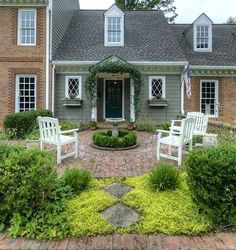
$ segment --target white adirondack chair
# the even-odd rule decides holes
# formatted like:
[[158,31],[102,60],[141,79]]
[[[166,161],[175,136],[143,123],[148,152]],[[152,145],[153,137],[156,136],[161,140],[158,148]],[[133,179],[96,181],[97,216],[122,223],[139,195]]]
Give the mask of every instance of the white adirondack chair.
[[[160,160],[160,157],[178,161],[178,165],[180,166],[182,162],[182,158],[183,146],[187,144],[189,144],[189,150],[192,150],[192,139],[194,127],[194,118],[187,118],[180,121],[181,125],[180,127],[180,131],[175,131],[171,130],[169,131],[161,130],[157,130],[157,160]],[[161,153],[161,145],[165,145],[168,146],[168,154],[164,153]],[[176,147],[178,149],[177,156],[173,156],[172,153],[172,147]],[[164,133],[168,134],[168,136],[162,137],[163,132]]]
[[[37,117],[38,121],[40,133],[40,147],[42,151],[43,149],[44,144],[51,144],[57,147],[57,164],[61,164],[61,161],[66,158],[74,156],[76,158],[78,158],[78,129],[69,130],[65,131],[61,131],[59,124],[58,119],[56,119],[48,117]],[[66,154],[62,156],[62,145],[73,144],[74,146],[74,151]],[[69,134],[73,134],[73,137],[71,136],[66,135]]]
[[[202,135],[200,136],[206,135],[208,126],[208,116],[200,112],[188,112],[187,114],[187,118],[193,118],[195,119],[193,135]],[[180,131],[180,126],[178,126],[177,127],[176,122],[179,122],[179,120],[173,120],[171,125],[171,129],[173,132],[176,131]]]

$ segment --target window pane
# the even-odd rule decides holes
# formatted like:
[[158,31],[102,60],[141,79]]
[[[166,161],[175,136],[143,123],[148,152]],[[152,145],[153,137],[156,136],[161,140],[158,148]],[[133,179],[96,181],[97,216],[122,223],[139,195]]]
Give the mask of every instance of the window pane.
[[69,78],[67,84],[67,96],[70,98],[78,98],[80,95],[80,82],[79,78]]

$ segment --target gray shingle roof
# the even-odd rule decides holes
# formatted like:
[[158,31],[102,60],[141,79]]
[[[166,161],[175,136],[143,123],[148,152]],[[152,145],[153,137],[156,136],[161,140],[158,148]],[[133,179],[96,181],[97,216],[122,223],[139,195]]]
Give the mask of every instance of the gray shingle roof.
[[213,36],[212,52],[201,52],[203,53],[193,51],[193,44],[189,44],[186,38],[183,34],[185,30],[189,27],[189,24],[182,25],[180,24],[174,24],[176,25],[171,25],[174,32],[175,32],[180,45],[181,45],[187,57],[188,61],[190,61],[191,65],[201,65],[224,66],[236,66],[236,25],[218,24],[213,24],[212,33]]
[[53,60],[66,61],[100,61],[112,55],[118,56],[127,61],[187,61],[186,57],[182,49],[179,45],[176,37],[171,27],[167,22],[162,12],[160,11],[125,11],[125,42],[124,47],[104,47],[104,10],[80,10],[75,12],[70,24],[59,47],[54,56]]

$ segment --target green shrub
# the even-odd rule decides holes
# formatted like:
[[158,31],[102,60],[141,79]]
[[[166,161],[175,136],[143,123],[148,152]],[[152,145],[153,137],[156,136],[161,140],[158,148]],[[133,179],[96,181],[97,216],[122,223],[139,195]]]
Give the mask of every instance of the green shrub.
[[171,126],[171,123],[166,121],[164,123],[163,121],[160,125],[161,130],[165,130],[169,131]]
[[44,201],[50,193],[54,184],[56,177],[52,164],[52,158],[49,153],[38,150],[39,149],[26,150],[20,147],[4,145],[0,145],[0,150],[0,191],[0,198],[1,202],[0,211],[0,223],[8,223],[13,213],[19,213],[23,215],[35,212],[39,206],[41,206]]
[[74,122],[68,121],[64,121],[60,123],[61,129],[62,131],[74,129],[78,129],[79,125]]
[[164,164],[154,168],[149,174],[148,178],[149,186],[155,191],[161,191],[170,189],[173,190],[179,187],[180,183],[181,183],[181,179],[179,171],[173,166],[169,164]]
[[204,142],[203,141],[203,136],[195,135],[193,137],[193,144],[200,143]]
[[136,144],[137,138],[136,134],[135,132],[131,132],[123,131],[119,130],[119,136],[117,137],[112,136],[112,131],[102,132],[95,132],[93,136],[93,143],[98,146],[100,147],[115,148],[121,148],[130,147]]
[[73,192],[77,194],[86,189],[89,185],[92,179],[91,173],[89,171],[85,170],[80,170],[76,168],[72,168],[74,169],[67,169],[64,174],[64,176],[65,184],[71,187],[73,191]]
[[9,115],[7,115],[4,119],[4,128],[6,133],[10,139],[15,138],[25,138],[25,136],[31,132],[36,128],[37,128],[37,123],[36,118],[39,116],[52,116],[52,112],[47,110],[38,110],[34,111],[30,111],[17,113],[13,113]]
[[155,133],[157,126],[156,127],[156,122],[150,119],[140,119],[135,122],[135,127],[137,131],[144,131],[152,133]]
[[236,145],[231,145],[221,146],[214,148],[209,148],[193,151],[188,156],[185,162],[188,175],[188,183],[193,199],[199,206],[202,209],[211,217],[214,223],[219,224],[223,224],[230,223],[233,216],[236,216]]

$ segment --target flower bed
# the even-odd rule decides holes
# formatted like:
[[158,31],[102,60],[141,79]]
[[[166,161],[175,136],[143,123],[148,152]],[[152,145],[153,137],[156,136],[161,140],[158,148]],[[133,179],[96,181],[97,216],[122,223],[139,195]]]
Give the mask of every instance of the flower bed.
[[133,132],[129,132],[120,130],[118,131],[119,133],[118,137],[116,137],[112,136],[112,131],[108,130],[110,131],[104,132],[98,132],[94,133],[93,138],[93,143],[95,146],[107,148],[116,148],[114,149],[121,148],[127,148],[136,145],[137,139],[137,137],[136,133]]

